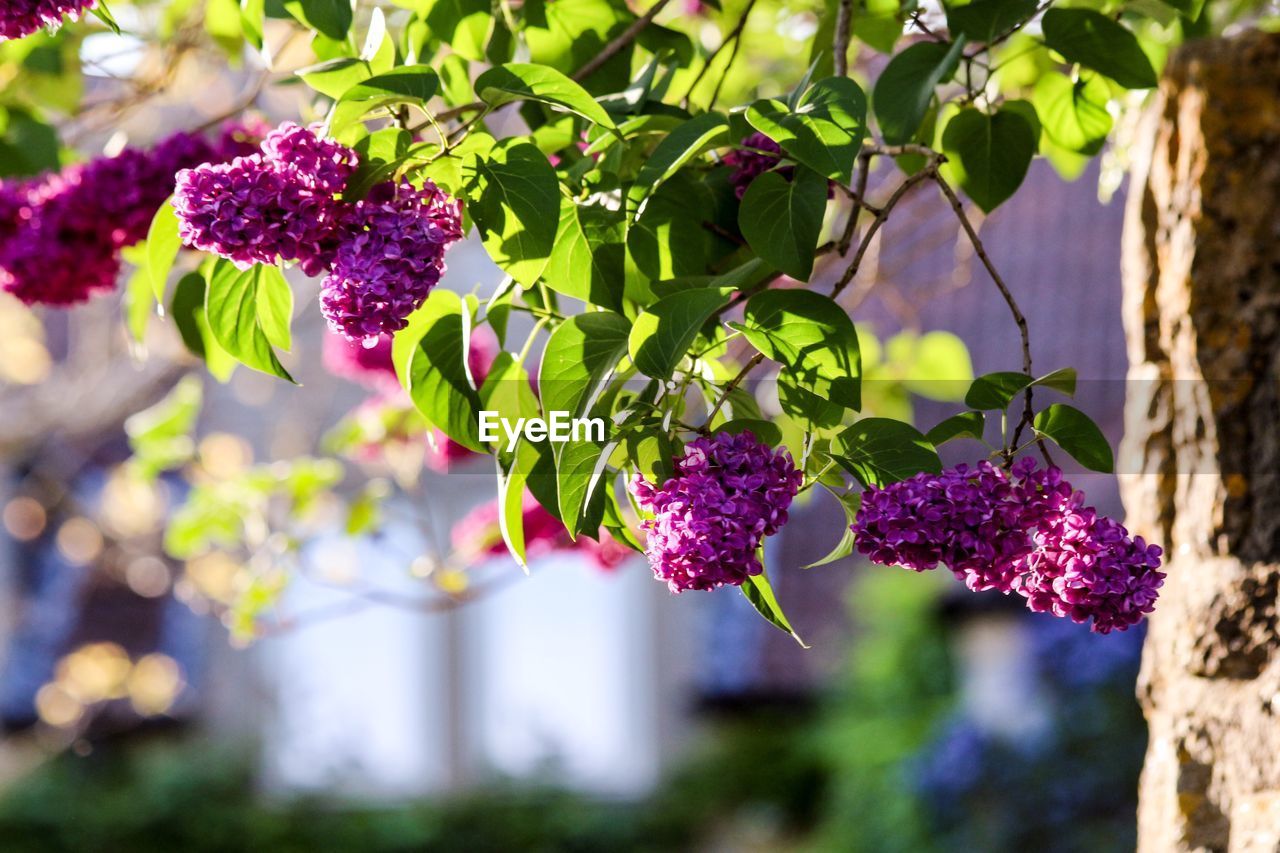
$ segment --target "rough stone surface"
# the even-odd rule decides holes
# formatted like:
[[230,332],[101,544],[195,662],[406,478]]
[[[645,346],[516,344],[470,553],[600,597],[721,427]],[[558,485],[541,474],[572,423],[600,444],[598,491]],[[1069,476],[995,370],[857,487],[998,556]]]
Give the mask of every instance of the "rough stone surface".
[[1124,255],[1125,319],[1131,365],[1124,442],[1121,453],[1122,488],[1131,530],[1167,547],[1168,579],[1150,626],[1138,695],[1150,724],[1151,738],[1141,784],[1139,816],[1140,852],[1225,851],[1280,851],[1280,657],[1277,652],[1277,597],[1280,573],[1280,35],[1250,34],[1189,44],[1172,57],[1140,139],[1126,221]]

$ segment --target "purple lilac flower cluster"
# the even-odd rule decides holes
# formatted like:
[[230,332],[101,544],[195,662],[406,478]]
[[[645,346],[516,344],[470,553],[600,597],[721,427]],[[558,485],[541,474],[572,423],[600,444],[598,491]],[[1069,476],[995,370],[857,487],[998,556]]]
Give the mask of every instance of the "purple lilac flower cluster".
[[1023,595],[1030,610],[1068,617],[1077,623],[1093,619],[1092,630],[1099,633],[1131,627],[1152,610],[1165,574],[1159,571],[1161,549],[1129,534],[1121,524],[1085,506],[1083,494],[1074,490],[1055,466],[1038,471],[1033,459],[1022,459],[1007,472],[985,462],[973,469],[963,465],[937,474],[923,473],[886,487],[866,489],[853,527],[859,552],[877,563],[926,571],[944,564],[973,591],[993,589]]
[[321,287],[321,308],[331,328],[353,340],[377,336],[403,328],[408,315],[420,305],[439,280],[445,268],[443,257],[446,248],[461,237],[461,210],[458,203],[429,181],[418,191],[407,182],[382,184],[374,187],[366,198],[356,203],[341,229],[332,268]]
[[787,521],[787,511],[801,484],[802,476],[785,450],[775,450],[746,432],[735,435],[722,432],[710,438],[700,437],[689,444],[675,465],[675,475],[659,486],[649,483],[638,473],[629,486],[641,507],[654,513],[654,518],[641,523],[647,539],[645,553],[657,578],[666,582],[674,594],[690,589],[707,590],[726,585],[740,585],[763,570],[756,553],[764,537],[776,533]]
[[[735,149],[724,156],[723,162],[732,168],[729,180],[735,191],[737,198],[741,199],[749,186],[759,175],[777,167],[782,156],[782,150],[779,145],[763,133],[755,132],[744,138],[741,143],[742,148]],[[794,171],[790,166],[777,171],[785,177],[790,178]]]
[[179,173],[174,203],[185,244],[223,256],[244,268],[259,262],[297,261],[307,275],[327,274],[321,288],[321,309],[332,330],[353,341],[373,340],[404,327],[407,316],[421,304],[445,271],[445,248],[462,237],[460,204],[429,181],[419,190],[407,182],[379,184],[355,204],[339,198],[359,161],[353,150],[318,136],[314,129],[287,123],[265,137],[258,153],[239,157],[226,164],[209,164]]
[[317,274],[329,266],[335,246],[332,237],[343,209],[333,194],[340,192],[357,165],[357,154],[344,146],[319,137],[311,130],[289,122],[265,136],[258,153],[241,156],[226,163],[207,163],[178,173],[174,201],[180,235],[187,245],[225,257],[244,269],[259,262],[297,261],[307,274]]
[[0,38],[5,40],[21,38],[31,34],[42,28],[59,26],[66,15],[77,21],[88,10],[95,6],[95,0],[3,0],[0,4]]
[[29,304],[69,305],[82,302],[96,292],[114,289],[120,267],[119,251],[144,239],[158,206],[169,196],[177,171],[200,163],[234,157],[243,146],[245,136],[253,132],[252,126],[237,124],[226,129],[214,143],[199,135],[185,132],[169,136],[147,151],[129,147],[112,157],[102,157],[25,181],[0,183],[0,288]]

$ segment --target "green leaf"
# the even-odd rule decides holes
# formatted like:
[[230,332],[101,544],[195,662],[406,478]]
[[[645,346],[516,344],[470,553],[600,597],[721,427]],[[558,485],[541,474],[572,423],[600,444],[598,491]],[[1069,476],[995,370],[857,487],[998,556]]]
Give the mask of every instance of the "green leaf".
[[548,339],[544,350],[538,378],[539,392],[547,411],[566,411],[573,417],[580,417],[591,409],[621,360],[626,355],[631,323],[619,314],[602,311],[574,315],[558,326]]
[[827,199],[827,178],[803,166],[797,166],[794,177],[789,180],[776,172],[767,172],[758,176],[747,188],[739,208],[739,227],[748,244],[762,259],[800,281],[806,281],[812,273],[815,251],[821,232]]
[[615,310],[621,310],[625,270],[625,249],[621,216],[600,207],[580,205],[565,197],[561,203],[560,223],[549,262],[543,273],[544,282],[552,289],[564,295]]
[[816,561],[803,567],[808,569],[826,565],[852,555],[855,544],[855,538],[852,527],[861,503],[861,495],[856,492],[843,493],[837,492],[823,483],[824,488],[839,502],[845,514],[846,522],[842,529],[842,536],[838,543],[827,555]]
[[975,410],[1002,410],[1008,407],[1013,398],[1032,383],[1033,378],[1023,373],[1009,372],[996,372],[981,376],[975,379],[964,399],[965,405]]
[[[530,378],[524,366],[509,353],[501,351],[495,359],[479,391],[480,410],[494,412],[513,423],[519,419],[540,416],[541,408],[530,384]],[[508,437],[499,430],[498,451],[504,453]]]
[[[614,0],[526,0],[523,6],[525,25],[522,35],[527,43],[531,62],[550,66],[566,74],[571,74],[598,55],[605,46],[624,31],[636,18],[625,5]],[[627,47],[620,51],[599,70],[584,80],[584,87],[595,93],[617,92],[627,84],[632,64],[633,49]]]
[[178,221],[172,205],[171,199],[167,199],[157,210],[153,218],[148,232],[146,244],[146,268],[152,291],[157,300],[163,300],[165,291],[167,280],[182,243],[178,230]]
[[351,0],[287,0],[283,4],[284,8],[301,23],[331,39],[341,41],[345,39],[353,22],[353,10]]
[[874,111],[886,144],[902,144],[910,141],[923,120],[933,98],[935,87],[949,80],[957,67],[966,40],[962,37],[951,44],[928,41],[911,45],[893,57],[878,78],[872,96]]
[[1110,78],[1123,87],[1133,89],[1152,88],[1158,83],[1156,73],[1134,34],[1123,26],[1105,15],[1089,9],[1077,8],[1066,9],[1051,8],[1042,17],[1042,26],[1045,43],[1070,62],[1077,62]]
[[513,468],[509,471],[503,471],[499,464],[498,486],[499,526],[502,537],[507,546],[509,552],[524,572],[528,574],[523,523],[523,507],[525,483],[525,476]]
[[1037,147],[1037,133],[1022,114],[1005,106],[991,116],[972,108],[967,108],[954,115],[947,124],[942,136],[942,147],[950,161],[942,166],[946,177],[961,188],[985,212],[989,213],[1013,194],[1022,183]]
[[854,81],[848,78],[827,78],[815,84],[795,111],[779,100],[759,100],[747,110],[746,118],[753,127],[776,141],[789,156],[826,177],[844,184],[852,182],[854,162],[866,133],[866,96]]
[[749,576],[741,588],[744,595],[756,610],[769,622],[793,638],[804,648],[809,648],[791,626],[777,600],[767,576],[762,572],[757,575]]
[[478,416],[480,399],[470,380],[466,364],[469,326],[464,315],[464,305],[457,293],[437,287],[418,310],[411,314],[406,327],[395,334],[393,342],[393,359],[400,382],[407,390],[415,406],[428,422],[459,444],[477,452],[488,452],[479,438]]
[[700,329],[713,313],[727,302],[730,291],[710,288],[678,292],[656,302],[639,315],[629,333],[628,351],[637,368],[645,375],[655,379],[669,379],[695,339]]
[[341,57],[299,69],[296,74],[314,90],[333,99],[338,99],[357,84],[372,76],[373,72],[368,63],[364,60],[347,57]]
[[1054,143],[1071,151],[1092,155],[1098,153],[1110,132],[1113,122],[1107,106],[1110,96],[1108,87],[1101,77],[1094,75],[1085,76],[1074,82],[1063,74],[1048,72],[1037,83],[1034,94],[1035,108],[1041,119],[1044,131]]
[[369,25],[359,58],[368,64],[373,74],[380,75],[391,71],[396,62],[396,46],[387,30],[385,15],[380,7],[374,7],[370,15]]
[[1165,4],[1179,11],[1187,21],[1196,22],[1200,19],[1201,13],[1205,4],[1205,0],[1162,0]]
[[629,461],[636,472],[655,484],[663,483],[672,476],[675,451],[670,437],[666,431],[654,426],[627,432],[623,439]]
[[496,22],[491,0],[430,0],[425,17],[428,29],[433,37],[442,41],[452,47],[452,52],[472,61],[486,61],[486,47]]
[[104,1],[98,0],[94,7],[90,9],[91,13],[108,27],[115,35],[121,35],[121,29]]
[[1069,396],[1075,395],[1077,380],[1077,371],[1072,368],[1062,368],[1045,375],[1035,380],[1032,385],[1050,388]]
[[856,329],[843,308],[828,297],[809,290],[765,290],[747,300],[742,323],[735,325],[758,351],[783,366],[783,371],[801,387],[817,397],[850,409],[860,409],[861,360]]
[[723,114],[708,112],[688,121],[669,133],[655,148],[644,162],[627,196],[629,218],[633,220],[644,212],[645,202],[686,163],[710,146],[722,143],[727,135],[729,121]]
[[240,0],[240,7],[241,25],[246,41],[257,50],[261,50],[263,43],[263,26],[265,15],[265,0]]
[[1112,451],[1103,433],[1089,417],[1079,410],[1064,404],[1053,404],[1036,415],[1033,425],[1038,436],[1050,439],[1083,465],[1091,470],[1107,473],[1114,472],[1114,461]]
[[423,107],[438,92],[439,80],[435,70],[425,65],[402,66],[389,72],[372,77],[356,84],[344,92],[335,106],[330,122],[332,132],[338,133],[353,122],[377,109],[395,104],[408,103]]
[[[264,315],[269,324],[277,323],[276,304],[280,297],[272,295],[263,296],[264,291],[273,295],[281,286],[288,288],[278,268],[259,264],[242,271],[226,259],[220,258],[208,267],[206,278],[206,313],[210,329],[219,346],[235,359],[253,369],[295,382],[279,361],[272,347],[272,341],[264,329]],[[278,326],[273,333],[279,338]]]
[[964,35],[970,42],[989,43],[1035,14],[1038,4],[1037,0],[974,0],[963,5],[946,5],[946,11],[949,31],[954,35]]
[[974,381],[965,397],[965,404],[971,408],[981,410],[1004,410],[1021,391],[1030,386],[1039,386],[1049,388],[1070,396],[1075,393],[1077,374],[1073,368],[1063,368],[1034,379],[1023,373],[1013,372],[999,372],[983,375]]
[[640,214],[627,228],[625,296],[643,305],[661,296],[651,285],[655,282],[705,274],[707,268],[712,236],[703,224],[715,216],[710,192],[706,184],[685,173],[679,173],[646,199]]
[[221,382],[227,382],[238,363],[219,346],[210,330],[205,308],[206,285],[204,276],[198,272],[192,272],[181,277],[175,286],[170,302],[169,313],[178,329],[184,345],[191,354],[203,360],[210,373]]
[[558,493],[560,516],[571,538],[576,539],[579,533],[583,531],[586,511],[599,493],[598,489],[605,480],[604,476],[609,458],[617,442],[602,444],[590,441],[571,441],[559,446],[559,451],[556,455]]
[[942,421],[926,434],[926,439],[933,445],[937,447],[949,441],[964,437],[982,440],[984,435],[985,417],[981,411],[971,411],[957,414]]
[[151,282],[147,269],[143,266],[135,269],[127,280],[125,288],[125,304],[126,326],[133,340],[140,344],[144,341],[146,331],[156,300],[152,291]]
[[282,273],[274,267],[269,267],[275,272],[265,274],[260,278],[257,299],[257,313],[263,332],[272,346],[287,351],[292,349],[291,326],[293,307],[293,293]]
[[413,140],[412,135],[397,127],[388,127],[377,130],[363,137],[352,146],[358,156],[357,169],[348,181],[343,193],[344,200],[362,199],[374,185],[392,179],[396,171],[404,162]]
[[493,261],[519,283],[532,287],[547,265],[554,247],[560,219],[560,198],[558,178],[545,155],[529,142],[517,142],[495,148],[489,156],[469,158],[464,169],[469,204],[467,210],[477,225],[483,243]]
[[517,63],[490,68],[476,79],[474,87],[481,100],[493,108],[518,100],[533,100],[571,111],[594,123],[609,129],[615,129],[615,124],[608,114],[583,87],[555,69],[542,65]]
[[867,418],[853,424],[833,439],[830,454],[839,464],[851,473],[865,486],[881,486],[908,478],[922,472],[938,473],[941,469],[941,463],[935,448],[918,430],[903,422],[885,418]]

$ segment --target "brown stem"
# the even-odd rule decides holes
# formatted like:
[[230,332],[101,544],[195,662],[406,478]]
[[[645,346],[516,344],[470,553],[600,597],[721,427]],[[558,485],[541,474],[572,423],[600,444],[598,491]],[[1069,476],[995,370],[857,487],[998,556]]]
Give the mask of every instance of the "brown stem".
[[[844,230],[837,247],[839,253],[842,257],[848,254],[860,215],[861,208],[866,205],[865,199],[869,176],[871,153],[864,152],[858,158],[859,170],[856,190],[852,196],[854,203]],[[872,214],[878,217],[882,213],[882,209],[873,209]]]
[[927,178],[935,177],[938,164],[942,158],[935,154],[933,159],[920,171],[906,178],[893,193],[873,221],[864,236],[853,259],[832,290],[832,298],[836,299],[856,275],[860,265],[873,239],[888,218],[894,208],[910,189]]
[[[955,192],[943,177],[935,171],[933,178],[955,213],[981,262],[1003,298],[1018,329],[1022,353],[1023,373],[1032,377],[1032,359],[1028,324],[1012,293],[992,262],[976,230],[972,224]],[[1023,430],[1033,422],[1032,389],[1029,385],[1025,391],[1023,412],[1010,443],[1012,447],[1018,447]],[[1047,464],[1053,464],[1042,439],[1036,441]]]
[[723,406],[729,396],[755,367],[759,365],[765,358],[764,353],[756,353],[746,364],[742,369],[725,387],[717,401],[707,416],[706,423],[708,427]]
[[[749,0],[733,29],[726,36],[707,59],[688,88],[682,100],[683,104],[687,108],[692,95],[724,48],[733,43],[733,54],[725,70],[726,75],[737,53],[737,44],[744,30],[750,14],[755,6],[756,0]],[[723,74],[721,80],[716,89],[717,96],[723,80]]]
[[671,0],[658,0],[655,4],[617,37],[603,48],[595,57],[580,68],[573,75],[574,80],[580,82],[601,68],[616,55],[635,40],[642,30],[646,28]]
[[833,61],[835,76],[844,77],[848,75],[848,55],[852,28],[853,6],[853,0],[840,0],[836,20],[833,47]]

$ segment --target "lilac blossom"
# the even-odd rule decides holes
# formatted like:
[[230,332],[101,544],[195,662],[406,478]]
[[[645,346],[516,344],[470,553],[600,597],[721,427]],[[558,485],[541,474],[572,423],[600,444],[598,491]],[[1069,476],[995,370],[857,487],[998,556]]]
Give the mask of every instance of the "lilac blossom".
[[373,188],[366,198],[356,203],[337,235],[337,244],[332,269],[321,286],[321,308],[332,330],[356,341],[403,329],[408,316],[422,304],[445,270],[444,251],[462,236],[460,204],[428,180],[420,191],[408,183],[383,183]]
[[1093,619],[1092,630],[1100,634],[1134,625],[1153,609],[1162,581],[1160,548],[1130,535],[1121,524],[1084,505],[1084,494],[1073,490],[1056,467],[1037,470],[1033,459],[1023,459],[1008,473],[985,462],[972,469],[962,465],[938,474],[924,473],[881,488],[867,488],[853,527],[858,551],[877,563],[925,571],[944,564],[972,590],[998,589],[1023,595],[1029,609],[1085,622]]
[[652,484],[638,473],[629,487],[640,505],[655,515],[641,524],[646,536],[646,555],[657,578],[666,582],[674,594],[688,589],[709,590],[725,585],[740,585],[763,570],[756,552],[764,538],[777,532],[787,522],[787,511],[800,486],[802,476],[785,450],[776,450],[758,441],[749,431],[734,435],[727,433],[694,439],[675,463],[675,475],[660,485]]

